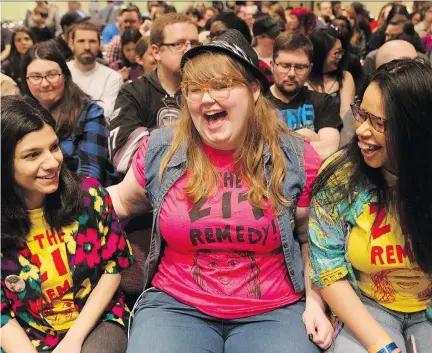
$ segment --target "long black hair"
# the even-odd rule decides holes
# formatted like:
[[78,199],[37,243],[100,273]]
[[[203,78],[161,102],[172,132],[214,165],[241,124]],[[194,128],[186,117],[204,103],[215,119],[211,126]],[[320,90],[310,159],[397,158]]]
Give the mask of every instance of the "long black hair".
[[[330,25],[328,29],[324,28],[314,32],[310,36],[310,40],[312,41],[314,50],[313,63],[309,80],[313,83],[321,85],[323,83],[324,65],[328,55],[338,39],[343,42],[342,34],[340,30],[333,25]],[[344,60],[344,56],[339,63],[338,67],[335,71],[327,73],[329,75],[335,77],[339,84],[339,87],[342,88]]]
[[[345,199],[350,199],[354,192],[362,189],[367,184],[374,185],[379,201],[384,203],[385,207],[396,212],[399,217],[402,230],[407,238],[407,243],[415,260],[425,273],[432,274],[432,237],[429,232],[432,216],[432,164],[426,154],[432,150],[432,68],[415,60],[395,60],[381,66],[372,78],[372,82],[378,85],[382,93],[385,116],[387,120],[386,145],[390,163],[397,172],[396,192],[391,197],[386,183],[379,168],[373,169],[366,164],[357,145],[358,141],[357,136],[326,166],[316,179],[311,193],[315,196],[331,184],[337,187],[332,196],[322,201],[331,207]],[[344,177],[335,179],[336,171],[343,171]]]
[[[18,33],[24,33],[28,35],[31,39],[34,45],[36,43],[32,32],[26,27],[18,27],[13,31],[11,39],[11,48],[10,53],[6,61],[7,63],[7,70],[1,71],[8,75],[17,82],[21,88],[21,66],[22,56],[18,51],[16,47],[15,40]],[[4,63],[1,64],[4,66]]]
[[[135,44],[142,38],[142,34],[141,33],[138,29],[134,28],[127,28],[121,36],[121,47],[123,52],[124,45],[125,46],[130,43],[135,43]],[[124,66],[128,67],[132,66],[132,63],[128,61],[124,55],[123,56],[124,60],[123,65],[124,63]]]
[[64,139],[70,136],[76,126],[84,105],[84,99],[89,97],[73,82],[71,73],[60,51],[54,41],[45,41],[37,44],[28,50],[22,61],[21,73],[22,81],[22,90],[24,94],[34,98],[28,86],[26,78],[27,72],[27,68],[33,60],[39,59],[56,62],[61,68],[64,78],[64,92],[62,98],[51,107],[50,106],[49,111],[55,119],[57,123],[57,128],[56,132],[60,139]]
[[[1,181],[2,185],[1,200],[1,234],[2,246],[15,246],[21,241],[25,241],[31,228],[31,224],[26,206],[19,187],[15,181],[14,174],[14,158],[16,145],[24,136],[32,132],[41,130],[46,124],[55,130],[55,121],[45,109],[41,107],[37,101],[30,97],[14,96],[7,96],[2,98],[1,129],[1,156],[2,160]],[[70,171],[65,165],[61,165],[58,188],[54,193],[46,195],[44,206],[45,219],[50,226],[58,230],[62,227],[69,225],[75,221],[82,211],[81,179]]]

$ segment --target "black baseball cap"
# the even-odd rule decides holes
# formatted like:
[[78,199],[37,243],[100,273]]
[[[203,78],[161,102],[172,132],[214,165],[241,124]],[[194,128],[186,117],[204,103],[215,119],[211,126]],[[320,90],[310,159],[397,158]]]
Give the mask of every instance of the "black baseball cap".
[[61,18],[60,25],[62,28],[66,26],[72,26],[72,25],[86,21],[90,19],[90,17],[81,17],[77,12],[73,11],[69,11]]
[[255,20],[254,24],[253,25],[253,36],[257,36],[265,34],[272,38],[276,38],[280,33],[281,32],[281,28],[280,27],[274,19],[268,16],[264,16]]
[[229,29],[215,40],[205,45],[192,48],[183,55],[181,62],[181,66],[182,70],[187,61],[203,53],[219,53],[227,55],[238,62],[261,83],[262,90],[265,94],[269,89],[269,83],[266,77],[259,68],[258,57],[255,51],[240,32],[233,29]]

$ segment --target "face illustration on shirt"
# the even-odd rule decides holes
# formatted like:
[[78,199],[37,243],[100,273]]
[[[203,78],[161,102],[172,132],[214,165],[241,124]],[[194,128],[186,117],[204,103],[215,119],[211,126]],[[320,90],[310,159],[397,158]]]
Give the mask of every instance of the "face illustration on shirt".
[[376,300],[387,303],[392,303],[402,297],[410,297],[416,294],[419,300],[424,300],[430,297],[432,293],[432,287],[430,281],[425,281],[423,271],[419,268],[410,269],[408,268],[397,268],[377,272],[371,275],[371,278],[374,284],[374,296]]
[[194,258],[194,263],[192,270],[194,279],[202,290],[208,292],[215,294],[221,294],[231,296],[235,295],[256,298],[260,298],[261,294],[260,289],[260,285],[258,277],[259,269],[256,264],[254,256],[252,252],[237,252],[237,251],[221,253],[215,253],[208,251],[198,251]]

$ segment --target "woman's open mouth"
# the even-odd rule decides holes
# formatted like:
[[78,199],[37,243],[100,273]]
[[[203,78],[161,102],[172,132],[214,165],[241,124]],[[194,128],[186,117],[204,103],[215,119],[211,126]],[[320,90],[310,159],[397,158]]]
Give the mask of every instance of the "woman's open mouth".
[[211,130],[219,128],[223,123],[227,115],[227,111],[210,111],[208,112],[203,114],[203,115],[207,122],[208,128]]

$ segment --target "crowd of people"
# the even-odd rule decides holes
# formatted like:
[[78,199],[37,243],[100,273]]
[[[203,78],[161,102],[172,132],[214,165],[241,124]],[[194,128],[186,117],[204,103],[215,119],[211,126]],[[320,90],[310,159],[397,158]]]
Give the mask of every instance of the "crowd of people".
[[54,4],[38,0],[22,24],[10,33],[2,26],[1,69],[1,154],[2,160],[1,227],[1,351],[7,353],[89,353],[241,352],[429,353],[432,333],[432,240],[429,231],[432,214],[432,163],[419,157],[432,148],[432,2],[415,2],[411,12],[399,2],[387,3],[373,20],[363,3],[315,2],[313,10],[269,1],[214,1],[211,7],[194,2],[182,13],[171,2],[149,1],[145,15],[135,4],[108,0],[105,7],[93,1],[85,12],[78,1],[68,1],[68,11],[60,14]]

